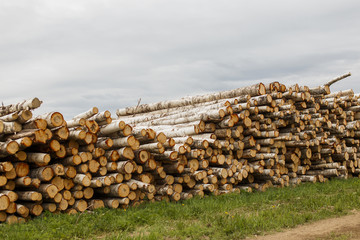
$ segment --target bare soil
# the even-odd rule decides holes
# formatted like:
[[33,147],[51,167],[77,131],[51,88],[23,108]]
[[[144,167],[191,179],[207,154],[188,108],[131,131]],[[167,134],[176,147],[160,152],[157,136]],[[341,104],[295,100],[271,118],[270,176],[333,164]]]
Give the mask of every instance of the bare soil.
[[360,211],[353,211],[352,214],[341,217],[333,218],[322,220],[312,223],[301,225],[297,227],[283,231],[278,233],[252,238],[252,240],[329,240],[337,240],[360,239]]

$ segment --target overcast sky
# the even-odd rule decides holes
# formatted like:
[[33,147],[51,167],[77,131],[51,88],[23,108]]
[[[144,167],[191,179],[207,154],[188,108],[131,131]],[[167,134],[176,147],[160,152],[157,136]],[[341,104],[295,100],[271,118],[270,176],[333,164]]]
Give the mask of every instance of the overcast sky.
[[257,0],[252,1],[230,0],[221,1],[209,0],[124,0],[0,0],[0,62],[1,100],[5,105],[34,97],[40,98],[44,103],[36,113],[59,111],[68,119],[96,105],[101,111],[110,110],[114,116],[117,108],[136,105],[140,97],[141,104],[236,88],[259,82],[279,81],[285,84],[298,83],[302,85],[317,86],[350,71],[354,76],[333,85],[332,91],[353,88],[355,92],[360,92],[360,1],[337,1],[319,0],[315,1]]

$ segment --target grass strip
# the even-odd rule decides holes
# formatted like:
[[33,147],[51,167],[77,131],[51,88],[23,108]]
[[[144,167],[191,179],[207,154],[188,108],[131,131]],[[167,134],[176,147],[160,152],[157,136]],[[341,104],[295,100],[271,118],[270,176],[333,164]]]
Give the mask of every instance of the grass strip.
[[26,223],[10,225],[0,224],[0,239],[139,239],[238,239],[253,235],[259,235],[269,232],[278,231],[308,222],[347,214],[354,209],[360,209],[360,178],[345,180],[331,180],[326,183],[304,184],[296,187],[278,188],[269,189],[265,192],[246,193],[217,196],[208,196],[203,199],[197,198],[175,203],[160,202],[143,204],[137,207],[133,207],[126,210],[122,209],[98,209],[94,211],[74,215],[46,213]]

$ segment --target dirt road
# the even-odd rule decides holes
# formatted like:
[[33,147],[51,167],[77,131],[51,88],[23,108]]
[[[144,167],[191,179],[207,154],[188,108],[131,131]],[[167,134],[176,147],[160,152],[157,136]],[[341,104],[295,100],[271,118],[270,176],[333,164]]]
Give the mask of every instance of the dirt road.
[[328,239],[332,240],[338,239],[345,240],[360,239],[360,211],[355,211],[350,215],[341,217],[322,220],[314,223],[302,225],[292,229],[286,230],[282,232],[258,237],[252,238],[252,240],[328,240]]

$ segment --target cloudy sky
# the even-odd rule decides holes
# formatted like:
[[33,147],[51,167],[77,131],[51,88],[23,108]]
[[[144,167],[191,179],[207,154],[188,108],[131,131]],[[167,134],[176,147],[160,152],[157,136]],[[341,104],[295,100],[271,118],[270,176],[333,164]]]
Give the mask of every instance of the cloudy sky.
[[110,110],[114,115],[117,108],[136,105],[140,97],[141,104],[236,88],[259,82],[279,81],[286,84],[298,83],[302,85],[317,86],[350,71],[353,76],[334,85],[332,91],[353,88],[355,92],[360,92],[360,1],[342,1],[258,0],[251,1],[233,0],[218,1],[212,0],[79,0],[0,0],[0,59],[1,101],[6,105],[37,96],[44,102],[39,112],[60,111],[68,119],[96,105],[101,110]]

